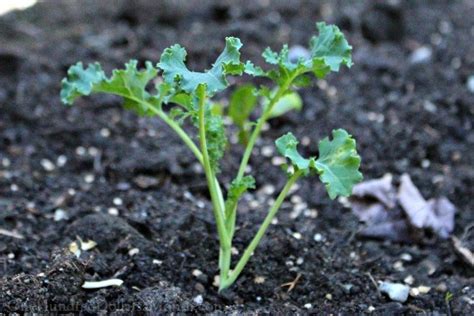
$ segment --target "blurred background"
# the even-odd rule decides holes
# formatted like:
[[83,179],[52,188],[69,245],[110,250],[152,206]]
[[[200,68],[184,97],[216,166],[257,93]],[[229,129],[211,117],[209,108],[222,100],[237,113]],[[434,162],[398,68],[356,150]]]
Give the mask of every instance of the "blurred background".
[[[401,1],[285,0],[201,1],[90,0],[74,1],[1,1],[0,5],[0,208],[0,222],[4,230],[20,232],[25,239],[0,239],[0,253],[18,258],[8,265],[7,275],[28,271],[39,272],[57,245],[66,245],[64,238],[94,225],[76,222],[87,214],[100,213],[124,218],[146,236],[172,237],[176,231],[184,231],[182,236],[161,252],[176,260],[157,269],[144,266],[150,256],[134,264],[139,274],[125,273],[130,283],[145,287],[153,283],[154,275],[174,282],[188,293],[197,294],[193,276],[173,274],[182,250],[206,262],[214,259],[211,251],[201,251],[214,245],[212,227],[203,232],[187,231],[189,222],[212,223],[212,217],[195,206],[208,204],[205,179],[180,140],[161,122],[152,118],[140,118],[123,110],[115,97],[98,96],[80,99],[74,107],[64,107],[59,100],[60,83],[70,65],[78,62],[100,62],[108,73],[131,59],[158,61],[164,48],[178,42],[187,49],[189,67],[196,70],[207,69],[223,47],[225,36],[237,36],[243,41],[242,60],[250,59],[263,66],[261,54],[268,45],[277,51],[284,43],[304,50],[315,31],[315,21],[338,24],[353,47],[353,67],[331,75],[300,91],[304,101],[303,109],[271,121],[251,162],[260,190],[244,204],[242,214],[243,230],[251,231],[264,214],[265,203],[285,181],[285,175],[272,163],[274,139],[291,129],[299,138],[306,137],[302,149],[305,155],[317,154],[317,142],[335,128],[343,127],[356,137],[365,179],[378,178],[390,173],[397,184],[401,174],[408,174],[425,198],[445,196],[457,207],[454,235],[465,234],[474,220],[474,131],[474,0]],[[440,241],[424,235],[421,243],[402,244],[346,242],[357,229],[359,220],[344,207],[344,201],[329,201],[323,187],[314,179],[304,179],[298,191],[298,197],[285,204],[281,215],[286,219],[268,242],[267,252],[278,250],[259,265],[276,267],[275,279],[260,286],[261,296],[273,297],[275,288],[289,279],[278,252],[297,257],[302,248],[313,249],[312,257],[300,267],[309,281],[292,299],[277,292],[301,307],[308,300],[343,309],[345,294],[325,273],[350,280],[360,288],[358,298],[368,304],[374,299],[372,284],[362,272],[353,273],[346,261],[323,261],[314,252],[332,254],[345,260],[354,253],[362,258],[383,256],[382,263],[365,263],[360,271],[370,270],[378,278],[404,279],[407,273],[417,273],[417,264],[427,260],[436,265],[436,274],[419,276],[426,283],[435,285],[443,282],[460,297],[473,294],[461,292],[469,283],[468,275],[448,240]],[[238,166],[241,148],[234,145],[224,158],[221,180],[228,182]],[[244,301],[255,301],[254,292],[240,290],[226,298],[213,298],[216,304]],[[305,209],[317,210],[318,220],[290,217],[293,207],[302,201]],[[429,299],[416,301],[417,306],[445,306],[443,294],[430,293]],[[410,253],[415,259],[407,270],[390,269],[403,253]],[[282,242],[279,238],[295,231],[304,235],[299,245],[292,236]],[[205,271],[210,277],[200,282],[212,289],[212,264]],[[247,281],[259,272],[258,260],[248,271]],[[315,246],[313,238],[317,232],[329,240]],[[110,271],[94,267],[91,274],[110,275]],[[193,270],[192,260],[182,261],[183,270]],[[459,311],[464,311],[468,303],[460,299],[456,301]],[[337,299],[332,303],[325,298],[328,291]],[[112,265],[112,254],[101,262]],[[227,94],[217,96],[225,106]],[[367,306],[356,311],[364,312]]]

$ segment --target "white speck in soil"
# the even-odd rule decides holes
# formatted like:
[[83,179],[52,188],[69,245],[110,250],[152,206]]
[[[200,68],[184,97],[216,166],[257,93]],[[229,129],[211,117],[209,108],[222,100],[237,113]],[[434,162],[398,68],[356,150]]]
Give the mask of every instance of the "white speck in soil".
[[67,157],[65,155],[62,155],[58,156],[56,163],[58,167],[61,167],[65,166],[65,165],[67,161]]
[[68,218],[67,213],[62,209],[59,208],[55,210],[54,217],[54,221],[58,222],[59,221],[64,220]]
[[10,167],[11,163],[11,162],[8,158],[4,157],[3,159],[2,157],[2,165],[5,169],[6,168]]
[[309,146],[311,142],[311,139],[307,136],[303,136],[301,140],[301,144],[304,146]]
[[74,196],[76,194],[76,190],[72,188],[70,188],[69,190],[68,188],[68,193],[70,196]]
[[332,298],[332,294],[329,293],[325,295],[325,298],[328,300],[332,300],[333,296]]
[[412,285],[413,284],[415,280],[413,276],[412,275],[408,275],[404,280],[404,284],[405,283],[409,285]]
[[7,256],[7,258],[11,260],[15,259],[15,254],[13,253],[9,253]]
[[413,260],[412,254],[411,256],[409,253],[404,253],[400,255],[400,259],[404,261],[409,262]]
[[88,153],[89,155],[94,157],[98,155],[99,154],[99,150],[97,148],[93,147],[89,147],[88,149]]
[[437,112],[437,108],[435,104],[432,102],[428,100],[425,100],[423,103],[423,107],[426,111],[431,113],[435,113]]
[[10,186],[10,190],[13,192],[17,192],[19,189],[18,185],[15,184],[11,184]]
[[304,308],[309,309],[313,308],[312,307],[312,304],[310,303],[306,303],[304,306]]
[[276,166],[280,166],[286,163],[286,159],[282,157],[278,156],[276,156],[272,158],[272,165]]
[[113,199],[113,203],[115,206],[119,206],[123,205],[123,200],[121,198],[117,197]]
[[82,156],[84,156],[86,153],[86,149],[84,147],[80,146],[78,147],[77,147],[75,151],[77,155]]
[[155,265],[161,266],[163,262],[162,260],[154,259],[153,259],[152,263]]
[[133,248],[129,250],[128,255],[131,257],[139,253],[140,250],[137,248]]
[[403,262],[401,261],[397,261],[393,264],[393,268],[397,271],[400,271],[401,272],[405,270],[404,265],[403,267]]
[[469,91],[469,92],[474,93],[474,75],[472,75],[468,77],[467,83],[467,87]]
[[316,233],[313,238],[314,240],[314,241],[318,242],[322,242],[324,239],[324,238],[321,234],[317,233]]
[[55,165],[48,159],[41,159],[40,163],[43,168],[45,171],[50,172],[54,170],[55,169]]
[[421,163],[421,167],[425,169],[429,167],[430,165],[430,160],[426,159],[423,159]]
[[102,128],[100,131],[100,135],[105,138],[108,138],[111,134],[110,130],[106,128]]
[[272,195],[275,191],[275,187],[273,185],[269,184],[265,185],[264,185],[262,189],[262,192],[267,195]]
[[313,218],[313,219],[318,217],[318,211],[314,209],[308,209],[304,211],[304,216],[309,218]]
[[442,39],[441,35],[437,33],[433,33],[430,37],[430,41],[434,46],[438,46],[442,43]]
[[84,177],[84,181],[89,184],[94,182],[95,178],[96,177],[92,174],[86,174]]
[[198,269],[195,269],[192,271],[192,275],[198,278],[199,277],[204,273],[202,271]]
[[272,157],[274,154],[274,147],[272,146],[264,146],[261,148],[261,152],[262,156],[267,157]]
[[119,210],[118,209],[114,207],[109,207],[107,211],[109,215],[116,216],[120,215],[119,214]]
[[197,296],[193,298],[194,303],[198,304],[196,305],[201,305],[203,302],[203,296],[201,295],[197,295]]
[[273,225],[277,225],[279,221],[277,220],[279,219],[276,218],[272,219],[271,224]]
[[231,254],[234,255],[238,255],[239,254],[239,250],[235,247],[231,247]]
[[265,282],[265,278],[262,276],[255,276],[254,281],[255,284],[263,284]]
[[294,232],[292,235],[295,239],[300,240],[302,238],[302,234],[298,232]]
[[432,60],[431,59],[432,55],[432,51],[431,47],[426,46],[422,46],[413,51],[409,58],[410,62],[413,64],[418,64],[427,63]]
[[302,257],[298,257],[296,261],[296,264],[299,265],[303,264],[304,263],[304,259]]

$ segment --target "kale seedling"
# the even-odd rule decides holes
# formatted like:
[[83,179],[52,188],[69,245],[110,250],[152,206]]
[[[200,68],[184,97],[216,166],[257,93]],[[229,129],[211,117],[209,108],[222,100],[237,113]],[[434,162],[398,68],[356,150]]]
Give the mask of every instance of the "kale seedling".
[[[275,140],[276,148],[287,160],[286,171],[288,179],[257,232],[235,266],[231,270],[231,251],[239,199],[247,191],[256,187],[253,176],[245,175],[252,151],[265,123],[269,120],[301,106],[301,99],[295,89],[309,85],[311,74],[323,79],[328,73],[339,70],[342,65],[351,67],[351,48],[343,34],[336,26],[317,23],[319,35],[311,37],[309,45],[310,56],[290,60],[288,46],[284,45],[279,53],[267,48],[262,55],[269,69],[265,70],[249,61],[243,63],[240,59],[241,42],[238,38],[228,37],[224,49],[209,70],[198,72],[189,70],[185,63],[187,51],[179,45],[174,45],[164,50],[158,64],[145,63],[145,69],[137,70],[137,61],[133,60],[126,64],[125,69],[115,70],[108,78],[98,63],[89,64],[86,69],[80,62],[68,69],[68,76],[62,82],[61,99],[64,104],[72,104],[76,98],[97,93],[113,94],[123,98],[125,108],[133,111],[140,115],[157,116],[173,129],[204,168],[216,222],[220,246],[219,263],[221,291],[235,282],[255,250],[291,188],[298,179],[305,176],[318,175],[324,184],[331,199],[341,196],[350,196],[353,186],[363,178],[359,170],[360,158],[356,151],[356,141],[344,130],[340,129],[332,131],[332,140],[326,138],[319,142],[319,157],[304,158],[297,150],[298,141],[292,133],[288,133]],[[225,199],[217,176],[220,172],[219,163],[228,145],[223,116],[228,115],[238,128],[240,141],[246,147],[236,176],[228,187]],[[263,86],[257,88],[248,83],[236,89],[230,99],[230,104],[225,114],[223,107],[212,101],[213,96],[229,87],[227,76],[240,76],[244,74],[264,78],[273,83],[273,87]],[[197,135],[189,135],[181,126],[188,119],[197,129]],[[260,117],[251,123],[251,116],[257,106],[261,106]],[[154,84],[154,89],[147,88]]]

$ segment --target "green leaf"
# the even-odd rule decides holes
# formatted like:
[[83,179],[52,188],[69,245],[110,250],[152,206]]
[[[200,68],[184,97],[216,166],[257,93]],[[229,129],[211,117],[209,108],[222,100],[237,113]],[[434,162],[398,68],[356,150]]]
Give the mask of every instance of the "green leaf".
[[[160,107],[161,103],[171,90],[170,86],[165,84],[158,86],[159,95],[152,95],[146,91],[146,87],[150,81],[157,76],[158,70],[152,66],[151,62],[146,62],[146,68],[142,70],[137,70],[137,60],[132,60],[125,65],[125,69],[114,70],[111,77],[107,78],[99,63],[90,64],[85,70],[80,62],[73,66],[68,71],[68,76],[62,80],[62,88],[60,94],[62,102],[66,104],[72,104],[79,96],[87,96],[93,93],[110,93],[124,98],[124,107],[134,111],[140,115],[151,115],[155,114],[151,107]],[[142,103],[147,102],[147,104]]]
[[60,94],[61,100],[64,104],[71,105],[78,97],[90,95],[93,91],[94,86],[107,79],[99,63],[90,64],[85,70],[81,61],[78,63],[70,67],[67,73],[67,78],[62,79],[62,88]]
[[257,96],[255,92],[255,88],[252,84],[248,84],[238,87],[233,93],[230,100],[229,107],[229,116],[237,126],[242,127],[247,122],[250,115],[254,109],[257,103]]
[[240,180],[236,180],[238,179],[233,180],[228,191],[227,198],[225,204],[226,214],[226,218],[229,218],[231,214],[235,208],[241,196],[250,189],[255,189],[255,179],[251,176],[245,176]]
[[276,146],[279,153],[290,160],[293,166],[297,167],[300,170],[309,170],[310,164],[310,160],[305,158],[301,156],[297,150],[297,146],[299,143],[295,136],[290,132],[278,138],[275,142]]
[[316,77],[321,78],[325,77],[330,71],[339,71],[342,64],[348,67],[352,66],[351,54],[352,48],[348,43],[343,34],[337,26],[331,25],[322,22],[317,24],[318,35],[311,38],[309,45],[311,55],[308,59],[300,58],[295,62],[291,62],[288,57],[289,53],[288,45],[284,45],[278,53],[269,48],[265,49],[262,55],[266,63],[276,66],[268,71],[265,71],[248,61],[245,67],[245,72],[250,75],[255,76],[265,76],[270,78],[280,85],[282,85],[290,79],[295,80],[300,85],[307,85],[307,78],[298,81],[298,77],[306,73],[313,73]]
[[288,112],[292,110],[296,110],[298,111],[302,109],[302,104],[303,106],[302,100],[300,96],[297,92],[289,92],[279,99],[275,105],[273,107],[270,113],[269,118],[275,118],[283,115]]
[[347,196],[351,195],[353,186],[362,180],[362,174],[358,171],[361,160],[356,150],[356,141],[346,131],[342,129],[332,131],[333,140],[331,141],[327,138],[323,139],[319,144],[319,158],[315,161],[313,166],[319,174],[321,180],[325,185],[328,193],[331,199],[335,199],[338,195],[343,196]]
[[319,36],[314,36],[310,42],[310,48],[313,62],[317,59],[322,60],[325,65],[332,71],[339,71],[341,65],[344,65],[348,67],[352,66],[351,52],[352,48],[348,43],[343,34],[336,25],[327,25],[323,22],[319,22],[317,26],[319,32]]
[[226,40],[226,45],[224,50],[217,59],[210,70],[203,72],[195,72],[188,69],[185,63],[187,53],[185,49],[179,45],[174,45],[166,49],[161,56],[158,66],[163,70],[163,78],[167,83],[176,85],[182,90],[190,94],[194,92],[198,85],[202,84],[206,85],[207,95],[211,97],[216,93],[226,88],[229,84],[226,78],[227,75],[241,75],[244,69],[244,65],[240,61],[240,48],[243,46],[238,38],[228,37]]

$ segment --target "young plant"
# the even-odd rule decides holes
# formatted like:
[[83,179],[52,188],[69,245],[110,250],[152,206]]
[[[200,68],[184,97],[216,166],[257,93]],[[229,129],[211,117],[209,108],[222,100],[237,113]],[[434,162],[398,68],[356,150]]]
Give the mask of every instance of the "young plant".
[[[332,139],[326,138],[319,142],[319,156],[305,158],[297,150],[298,141],[292,133],[287,133],[276,140],[275,144],[279,153],[287,158],[286,172],[288,179],[255,235],[235,266],[231,270],[231,249],[235,228],[238,204],[241,197],[248,190],[255,189],[254,177],[245,174],[253,148],[266,122],[291,110],[301,108],[302,102],[295,89],[310,84],[310,74],[323,79],[328,73],[339,70],[342,65],[351,67],[351,48],[343,34],[336,26],[317,23],[319,35],[311,37],[309,45],[310,57],[300,57],[295,61],[289,59],[289,50],[286,44],[278,53],[267,48],[262,55],[269,68],[265,70],[249,61],[241,62],[239,49],[243,46],[238,38],[228,37],[224,49],[208,71],[198,72],[189,70],[185,63],[187,51],[179,45],[174,45],[164,50],[157,65],[146,61],[144,69],[137,70],[137,61],[133,60],[126,64],[125,69],[115,70],[108,78],[98,63],[89,64],[86,69],[80,62],[68,69],[68,76],[62,82],[61,99],[64,104],[71,104],[79,97],[99,93],[113,94],[123,98],[124,107],[140,115],[157,116],[175,131],[203,167],[206,177],[219,237],[220,251],[219,258],[220,290],[227,288],[235,282],[252,255],[294,183],[304,176],[317,175],[324,184],[331,199],[341,196],[349,196],[354,185],[362,180],[359,170],[360,158],[356,151],[356,141],[344,130],[340,129],[332,131]],[[231,97],[227,114],[237,126],[240,140],[245,148],[236,177],[228,186],[226,198],[217,177],[220,171],[219,164],[228,145],[223,116],[224,110],[211,100],[217,94],[229,87],[227,76],[241,76],[245,74],[268,79],[274,85],[257,88],[249,84],[239,87]],[[188,119],[197,129],[197,135],[189,135],[181,126]],[[251,116],[257,106],[261,106],[259,118],[252,123]],[[147,88],[154,84],[154,89]]]

